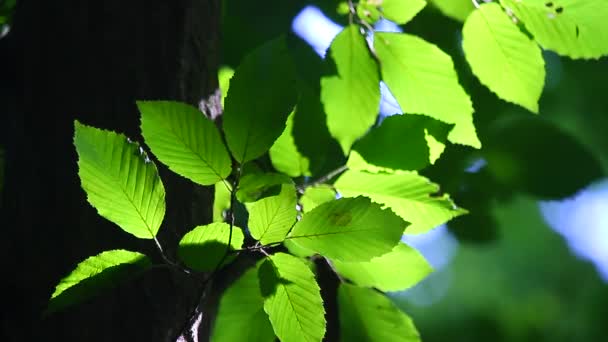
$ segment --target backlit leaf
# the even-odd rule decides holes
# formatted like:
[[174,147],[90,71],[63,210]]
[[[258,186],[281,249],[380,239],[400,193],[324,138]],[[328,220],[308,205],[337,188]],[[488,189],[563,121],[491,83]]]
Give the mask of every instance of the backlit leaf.
[[[216,222],[208,225],[198,226],[193,229],[184,235],[179,244],[178,253],[179,258],[188,266],[198,271],[213,271],[228,251],[227,247],[230,236],[230,224],[222,222]],[[231,250],[241,249],[244,239],[243,231],[237,227],[232,227],[232,235],[230,241]],[[224,265],[232,260],[235,256],[230,256],[224,260]]]
[[253,238],[260,241],[263,245],[283,241],[296,220],[296,196],[295,187],[291,184],[283,184],[279,194],[261,199],[253,203],[249,210],[249,215],[248,228]]
[[404,24],[408,22],[426,6],[426,1],[422,0],[382,0],[380,5],[382,9],[383,15],[385,18],[398,24]]
[[306,176],[310,176],[309,165],[309,160],[300,153],[296,145],[292,134],[293,128],[293,113],[287,118],[285,130],[274,143],[270,149],[269,154],[273,165],[275,169],[292,177]]

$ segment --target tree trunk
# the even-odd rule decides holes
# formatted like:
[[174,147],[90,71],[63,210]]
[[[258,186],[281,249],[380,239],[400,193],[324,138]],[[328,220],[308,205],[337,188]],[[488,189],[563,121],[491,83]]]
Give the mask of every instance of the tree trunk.
[[[13,68],[16,111],[0,118],[6,147],[7,171],[2,203],[1,225],[5,246],[2,250],[4,263],[3,282],[8,283],[3,311],[3,341],[175,341],[196,302],[197,284],[177,274],[164,270],[153,271],[134,281],[107,292],[84,304],[45,318],[41,315],[56,283],[80,261],[104,250],[122,248],[142,251],[158,260],[159,256],[150,241],[138,241],[98,215],[87,202],[77,176],[76,153],[72,143],[74,119],[98,127],[118,131],[142,142],[135,99],[175,99],[198,105],[201,100],[216,97],[220,0],[149,0],[143,1],[19,0],[12,33],[6,38],[11,47],[14,64],[2,67]],[[190,182],[170,173],[158,163],[167,194],[167,214],[159,237],[166,246],[174,245],[183,234],[195,225],[210,222],[212,198],[207,190],[195,188]]]

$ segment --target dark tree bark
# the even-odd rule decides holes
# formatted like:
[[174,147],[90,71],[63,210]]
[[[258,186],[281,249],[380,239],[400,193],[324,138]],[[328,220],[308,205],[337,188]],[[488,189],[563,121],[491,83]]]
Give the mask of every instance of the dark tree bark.
[[[1,44],[9,44],[13,64],[4,65],[13,75],[15,112],[0,119],[7,157],[6,189],[3,194],[1,223],[3,238],[3,282],[8,283],[2,313],[2,341],[174,341],[190,314],[196,300],[199,284],[177,273],[165,270],[153,271],[130,283],[122,285],[84,304],[45,318],[41,314],[58,280],[72,270],[76,263],[103,250],[122,248],[142,251],[159,260],[158,253],[150,241],[139,241],[99,216],[87,202],[77,177],[76,154],[72,143],[74,118],[93,126],[119,131],[141,142],[135,99],[175,99],[198,105],[201,99],[213,98],[217,89],[218,44],[220,0],[149,0],[143,1],[19,0],[12,33]],[[194,225],[209,222],[211,213],[211,198],[207,190],[197,189],[189,182],[169,172],[159,165],[167,193],[167,214],[159,238],[169,247]]]

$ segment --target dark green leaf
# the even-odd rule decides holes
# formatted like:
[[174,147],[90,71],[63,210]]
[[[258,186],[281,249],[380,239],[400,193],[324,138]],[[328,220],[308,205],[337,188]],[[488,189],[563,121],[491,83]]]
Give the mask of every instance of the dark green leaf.
[[[227,246],[230,235],[230,225],[223,222],[216,222],[208,225],[198,226],[183,236],[179,244],[178,253],[179,258],[188,266],[198,271],[213,271],[224,257],[228,250]],[[241,248],[244,240],[243,230],[237,227],[232,227],[232,235],[230,243],[231,250],[236,250]],[[224,265],[230,262],[235,256],[230,256],[224,260]]]

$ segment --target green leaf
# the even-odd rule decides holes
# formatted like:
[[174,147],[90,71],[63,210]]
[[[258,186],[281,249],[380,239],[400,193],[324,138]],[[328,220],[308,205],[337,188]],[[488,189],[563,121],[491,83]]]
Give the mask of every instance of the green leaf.
[[310,176],[311,174],[309,170],[309,160],[300,153],[296,145],[292,134],[293,128],[293,112],[287,119],[285,129],[269,150],[270,159],[275,169],[292,177],[306,176]]
[[228,145],[235,159],[242,164],[246,162],[257,158],[267,151],[284,130],[286,118],[292,110],[297,99],[297,92],[295,86],[295,73],[284,37],[266,43],[246,56],[230,81],[230,87],[225,102],[225,108],[223,116],[223,127]]
[[236,196],[239,201],[243,203],[256,201],[260,198],[278,194],[282,184],[293,184],[293,181],[287,175],[276,173],[263,173],[253,172],[241,177],[237,191]]
[[334,185],[341,195],[345,197],[366,196],[370,198],[375,202],[382,204],[391,209],[398,215],[411,224],[406,231],[407,234],[416,234],[425,232],[455,217],[465,214],[466,210],[456,207],[447,194],[439,196],[435,194],[439,191],[439,187],[427,179],[412,172],[399,172],[391,174],[382,173],[376,174],[361,171],[349,170],[342,174]]
[[306,258],[312,256],[316,254],[314,251],[304,248],[296,244],[291,240],[284,240],[283,244],[290,254],[303,258]]
[[464,22],[468,16],[475,8],[471,0],[428,0],[436,7],[445,15],[459,21]]
[[228,183],[222,181],[215,184],[214,187],[213,218],[213,222],[225,222],[224,212],[230,208],[231,196],[231,191],[228,187]]
[[436,46],[427,42],[416,36],[400,33],[375,33],[374,38],[374,46],[381,63],[382,77],[404,112],[410,114],[424,114],[446,123],[456,125],[447,137],[451,142],[479,148],[481,144],[477,137],[473,123],[473,109],[471,100],[459,83],[451,57]]
[[324,256],[341,261],[367,261],[374,257],[390,252],[400,239],[407,223],[389,209],[383,211],[379,205],[371,202],[368,198],[363,197],[339,199],[322,204],[306,214],[302,218],[294,227],[288,238],[301,247],[314,251]]
[[219,69],[218,74],[218,79],[220,90],[222,95],[222,99],[221,100],[222,106],[224,106],[225,99],[229,89],[230,80],[234,74],[234,70],[231,68],[227,66],[223,66]]
[[334,266],[341,275],[349,279],[359,286],[368,287],[374,287],[384,292],[391,291],[399,291],[407,289],[416,284],[431,273],[433,269],[419,252],[413,248],[403,243],[399,243],[392,251],[379,257],[371,259],[369,262],[347,263],[336,261],[332,262]]
[[264,311],[264,299],[261,294],[258,277],[258,267],[251,267],[223,293],[220,302],[212,333],[211,342],[218,342],[248,341],[255,342],[272,342],[276,339],[267,315]]
[[210,185],[226,178],[232,171],[230,157],[221,138],[218,130],[213,122],[197,109],[189,105],[183,103],[167,101],[138,101],[137,105],[141,114],[141,129],[146,143],[151,149],[154,155],[172,171],[202,185]]
[[74,142],[79,158],[78,162],[81,184],[87,195],[88,202],[95,207],[100,215],[113,222],[127,232],[139,238],[150,239],[155,237],[159,229],[165,214],[165,193],[164,188],[155,165],[149,159],[141,147],[136,143],[130,142],[124,135],[84,125],[75,120],[75,131]]
[[314,209],[319,205],[336,199],[336,192],[331,186],[322,184],[306,188],[304,193],[300,199],[300,203],[302,206],[302,211],[306,213]]
[[370,54],[365,38],[360,32],[358,25],[350,25],[344,29],[336,36],[331,44],[327,58],[330,71],[321,78],[321,99],[327,115],[327,123],[330,133],[339,141],[345,156],[349,152],[351,145],[369,129],[374,123],[379,112],[380,94],[378,68],[376,62]]
[[393,172],[394,170],[387,168],[377,166],[369,163],[354,149],[350,154],[348,160],[346,164],[349,170],[357,170],[370,172],[374,173],[385,172]]
[[282,342],[321,341],[325,333],[326,324],[323,303],[320,293],[320,289],[310,268],[299,258],[283,253],[278,253],[271,256],[261,264],[259,271],[260,286],[264,300],[264,309],[269,317],[275,333]]
[[349,284],[341,283],[338,292],[338,303],[341,341],[382,342],[420,342],[420,337],[411,319],[383,295],[371,289],[360,288]]
[[608,12],[605,0],[565,0],[551,1],[552,6],[547,6],[548,1],[540,0],[529,0],[523,1],[501,0],[501,4],[512,12],[523,23],[525,27],[534,37],[537,42],[545,49],[553,50],[559,54],[573,58],[595,59],[608,54]]
[[537,44],[522,32],[497,3],[483,4],[468,17],[463,27],[463,39],[462,43],[466,58],[473,72],[482,83],[504,100],[518,104],[535,113],[538,113],[538,101],[543,89],[545,76],[544,61],[541,50]]
[[90,257],[79,263],[75,269],[67,276],[60,281],[50,299],[46,313],[52,313],[63,309],[68,306],[80,303],[96,295],[101,291],[115,286],[117,282],[126,280],[131,278],[148,268],[151,264],[150,260],[144,255],[140,253],[123,250],[112,250],[103,252],[95,256]]
[[375,0],[361,0],[356,6],[356,12],[358,17],[362,20],[370,24],[374,24],[376,22],[380,19],[382,14],[378,7],[378,6]]
[[382,11],[385,18],[398,24],[404,24],[408,22],[426,6],[426,1],[422,0],[382,0],[381,5]]
[[[224,258],[224,254],[228,251],[227,247],[230,234],[230,225],[223,222],[216,222],[206,225],[196,227],[184,235],[179,244],[177,253],[180,259],[188,266],[195,270],[203,272],[212,271],[216,268],[219,262]],[[238,250],[243,246],[244,237],[242,230],[237,227],[232,227],[232,236],[230,240],[231,250]],[[232,261],[235,256],[229,256],[224,261],[223,266]]]
[[249,211],[249,216],[248,227],[252,237],[259,241],[264,245],[283,241],[296,220],[296,194],[294,185],[290,184],[282,184],[279,195],[264,198],[258,201],[253,203]]
[[369,133],[356,143],[353,148],[368,164],[385,168],[408,170],[418,170],[423,168],[431,162],[430,148],[427,139],[427,135],[433,137],[432,132],[439,141],[446,141],[450,126],[431,118],[419,115],[393,115],[385,119],[380,126],[372,128]]

